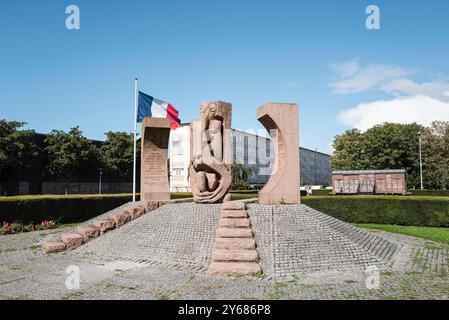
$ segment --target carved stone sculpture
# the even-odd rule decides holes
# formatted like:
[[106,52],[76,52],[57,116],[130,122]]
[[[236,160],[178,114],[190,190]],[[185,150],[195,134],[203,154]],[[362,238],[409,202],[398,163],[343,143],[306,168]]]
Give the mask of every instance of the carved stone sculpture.
[[259,203],[266,204],[300,203],[300,174],[299,151],[298,114],[298,105],[286,103],[267,103],[257,109],[258,119],[270,134],[274,149],[275,155],[274,157],[275,161],[272,174],[270,178],[258,195]]
[[201,104],[201,119],[192,121],[190,125],[191,133],[191,164],[189,170],[190,186],[196,203],[215,203],[229,200],[230,196],[228,192],[232,180],[231,175],[231,141],[230,132],[231,128],[232,104],[220,101],[213,102],[205,102]]

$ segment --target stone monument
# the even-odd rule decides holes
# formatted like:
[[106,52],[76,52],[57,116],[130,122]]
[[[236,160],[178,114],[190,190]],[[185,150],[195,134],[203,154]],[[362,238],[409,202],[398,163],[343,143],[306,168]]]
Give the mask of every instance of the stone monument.
[[216,203],[230,200],[230,195],[228,191],[232,181],[231,172],[231,165],[232,161],[231,150],[231,128],[232,104],[220,101],[206,102],[201,103],[201,113],[200,120],[195,120],[190,123],[191,137],[191,163],[189,169],[190,186],[196,203]]
[[168,144],[171,125],[171,119],[147,117],[142,120],[141,157],[141,201],[145,201],[149,202],[170,200],[170,194],[168,178],[167,157]]
[[298,105],[287,103],[267,103],[258,108],[257,113],[258,119],[270,134],[275,153],[273,171],[270,178],[258,195],[259,203],[264,204],[300,203],[300,174],[299,151],[298,114]]

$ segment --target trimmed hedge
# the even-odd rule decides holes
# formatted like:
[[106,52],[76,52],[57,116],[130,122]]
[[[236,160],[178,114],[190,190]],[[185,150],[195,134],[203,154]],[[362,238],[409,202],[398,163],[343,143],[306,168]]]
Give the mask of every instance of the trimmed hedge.
[[178,199],[185,198],[189,198],[193,197],[193,194],[190,192],[174,192],[172,193],[171,194],[171,199]]
[[[412,195],[421,196],[448,196],[449,198],[449,190],[434,190],[428,189],[430,190],[410,190],[408,191],[412,193]],[[312,190],[312,195],[315,196],[325,196],[329,195],[332,191],[333,190],[320,189],[316,189],[318,190]]]
[[[0,197],[0,225],[2,221],[12,222],[31,223],[29,222],[39,223],[45,220],[53,220],[62,223],[75,223],[87,220],[113,209],[126,203],[132,201],[132,194],[115,194],[113,195],[33,195],[6,197]],[[245,192],[232,192],[232,199],[235,200],[257,197],[257,191]],[[189,198],[193,196],[191,192],[176,192],[171,194],[171,199]],[[137,195],[137,200],[139,199],[139,195]]]
[[432,189],[426,190],[409,190],[413,195],[420,196],[448,196],[449,198],[449,190],[430,190]]
[[312,190],[312,196],[328,196],[332,191],[333,190],[319,189],[315,189],[317,190]]
[[419,196],[388,196],[374,195],[363,196],[311,196],[302,198],[302,203],[336,218],[349,223],[369,223],[413,226],[444,227],[449,227],[449,198],[441,197]]
[[[126,203],[132,201],[132,194],[115,194],[113,195],[69,195],[65,196],[51,195],[38,195],[5,197],[0,197],[0,223],[4,221],[12,222],[31,223],[29,222],[39,223],[45,220],[54,220],[63,223],[73,223],[87,220],[113,209]],[[191,193],[171,193],[172,199],[186,198],[191,197]],[[136,199],[139,200],[139,194]]]
[[64,196],[44,195],[42,196],[28,196],[6,197],[0,198],[0,221],[31,223],[29,222],[39,223],[44,220],[54,220],[63,223],[72,223],[87,220],[133,200],[131,195],[72,195]]
[[[349,223],[369,223],[416,226],[443,227],[449,227],[449,197],[432,196],[384,196],[380,195],[336,196],[323,195],[302,197],[302,203]],[[0,222],[5,221],[12,222],[19,221],[23,223],[39,223],[44,220],[55,220],[61,223],[73,223],[87,220],[108,211],[132,200],[132,196],[128,194],[119,194],[117,195],[80,195],[58,196],[53,195],[31,196],[0,197]],[[257,197],[257,191],[252,193],[248,192],[240,193],[232,193],[233,200]],[[191,193],[172,193],[172,199],[191,197]]]

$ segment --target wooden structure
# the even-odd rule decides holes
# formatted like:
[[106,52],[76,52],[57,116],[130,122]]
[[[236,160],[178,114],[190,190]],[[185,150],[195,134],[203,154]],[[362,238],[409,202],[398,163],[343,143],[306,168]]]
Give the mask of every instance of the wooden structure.
[[367,170],[345,171],[336,171],[332,172],[332,180],[333,194],[396,194],[407,195],[407,190],[406,173],[405,169],[390,169],[386,170]]

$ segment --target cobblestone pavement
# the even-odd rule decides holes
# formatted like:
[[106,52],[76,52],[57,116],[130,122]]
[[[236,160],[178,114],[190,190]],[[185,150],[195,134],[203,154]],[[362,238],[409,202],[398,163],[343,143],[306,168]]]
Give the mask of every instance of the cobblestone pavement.
[[[263,273],[248,277],[220,277],[207,275],[219,214],[219,205],[171,204],[158,209],[102,236],[75,250],[56,254],[45,255],[38,245],[47,234],[39,232],[0,236],[0,299],[449,299],[449,246],[421,239],[378,231],[367,232],[339,221],[304,205],[275,207],[252,204],[247,206],[259,252]],[[66,289],[66,267],[76,265],[80,271],[80,289]],[[367,275],[364,269],[372,264],[380,269],[380,288],[369,290],[366,285]]]

